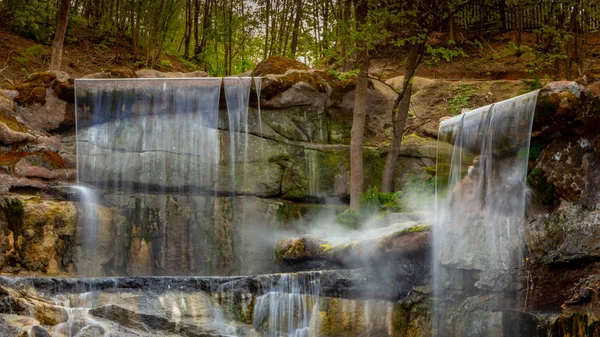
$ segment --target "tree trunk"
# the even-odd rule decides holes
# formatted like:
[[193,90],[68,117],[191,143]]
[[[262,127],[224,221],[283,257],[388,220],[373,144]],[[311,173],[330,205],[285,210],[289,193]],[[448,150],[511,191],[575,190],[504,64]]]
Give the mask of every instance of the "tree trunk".
[[418,43],[413,43],[410,49],[405,68],[405,76],[402,91],[395,101],[392,113],[393,127],[393,135],[382,176],[381,191],[386,193],[393,192],[393,181],[394,173],[400,150],[402,138],[408,115],[412,90],[412,79],[418,65],[417,59],[421,48]]
[[[353,118],[351,133],[350,156],[350,210],[358,211],[360,207],[360,199],[363,192],[364,181],[363,160],[363,144],[367,105],[368,72],[370,61],[366,41],[358,41],[357,64],[360,70],[357,79]],[[368,9],[367,4],[367,0],[359,0],[356,9],[356,15],[358,24],[362,26],[366,21],[367,13]]]
[[185,10],[185,22],[184,45],[184,57],[185,59],[189,59],[189,48],[191,40],[193,20],[192,19],[192,7],[193,5],[192,0],[188,0],[186,1]]
[[296,57],[297,48],[298,42],[298,38],[300,27],[300,20],[302,16],[302,0],[296,0],[296,10],[293,30],[292,34],[291,49],[291,57],[294,58]]
[[68,20],[69,11],[70,7],[70,0],[61,0],[58,14],[57,19],[57,26],[52,49],[52,56],[50,66],[50,70],[60,70],[62,59],[64,39],[66,32]]
[[270,10],[270,4],[271,0],[266,0],[265,15],[265,38],[264,53],[263,58],[266,59],[269,55],[269,47],[268,49],[269,43],[269,30]]

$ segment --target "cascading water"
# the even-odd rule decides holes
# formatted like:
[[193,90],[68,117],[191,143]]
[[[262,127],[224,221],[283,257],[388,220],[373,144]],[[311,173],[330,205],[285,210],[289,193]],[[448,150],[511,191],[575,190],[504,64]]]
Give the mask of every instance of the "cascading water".
[[[249,142],[248,123],[248,105],[252,78],[215,78],[151,79],[113,80],[84,79],[76,81],[78,179],[83,198],[88,195],[97,195],[98,200],[84,201],[85,205],[104,204],[103,220],[89,218],[100,211],[84,210],[88,217],[85,221],[84,234],[92,228],[105,233],[115,231],[120,233],[116,242],[99,242],[86,234],[82,240],[84,255],[80,269],[92,264],[96,270],[85,272],[85,276],[103,275],[108,267],[111,275],[184,275],[226,273],[231,269],[231,221],[244,221],[243,213],[236,215],[237,220],[227,212],[236,201],[229,198],[245,187],[245,178],[249,172],[247,167]],[[219,104],[222,83],[229,114],[219,115]],[[229,242],[229,252],[215,254],[223,243]],[[121,209],[121,214],[110,213],[110,209]],[[92,255],[100,255],[106,258],[95,261]]]
[[[502,325],[507,310],[519,309],[518,292],[521,285],[519,272],[523,259],[523,230],[526,195],[526,179],[532,123],[538,92],[534,92],[471,111],[442,122],[439,131],[436,188],[436,220],[434,232],[434,260],[433,265],[435,300],[434,332],[436,336],[519,336],[517,322]],[[462,316],[455,313],[461,310],[467,310]],[[462,302],[467,303],[458,310],[458,304]]]
[[281,336],[294,337],[302,337],[317,336],[320,330],[318,325],[320,282],[319,273],[311,273],[299,279],[297,275],[291,274],[282,274],[269,285],[266,293],[256,299],[252,325],[266,337],[277,337]]

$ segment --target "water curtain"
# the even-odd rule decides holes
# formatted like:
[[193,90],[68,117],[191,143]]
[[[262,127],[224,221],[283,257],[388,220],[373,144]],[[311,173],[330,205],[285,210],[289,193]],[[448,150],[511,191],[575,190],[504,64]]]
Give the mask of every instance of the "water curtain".
[[[436,220],[434,232],[434,259],[433,263],[435,302],[434,328],[437,336],[451,336],[453,327],[459,326],[464,331],[477,331],[477,336],[485,336],[494,329],[508,329],[501,324],[503,311],[519,308],[518,291],[521,285],[519,272],[523,261],[523,231],[526,197],[526,180],[532,123],[538,91],[470,111],[442,122],[439,129],[436,186]],[[453,316],[457,303],[468,299],[474,304],[476,300],[487,301],[482,310],[489,314],[484,321],[475,319],[471,322],[455,322]]]

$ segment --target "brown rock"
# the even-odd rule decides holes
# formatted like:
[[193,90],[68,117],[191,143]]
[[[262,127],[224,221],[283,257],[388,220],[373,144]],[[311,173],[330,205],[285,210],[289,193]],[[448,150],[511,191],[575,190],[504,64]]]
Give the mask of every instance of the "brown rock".
[[[3,252],[0,258],[1,272],[7,272],[16,273],[24,271],[55,275],[61,272],[66,273],[72,269],[70,254],[75,232],[75,208],[73,203],[67,202],[44,200],[38,197],[23,197],[19,198],[4,198],[0,204],[0,226],[6,230],[0,232],[0,246]],[[44,311],[44,317],[54,316],[54,311],[50,309]],[[2,183],[6,180],[0,177]]]
[[125,68],[115,68],[108,71],[97,73],[89,74],[82,77],[83,78],[96,78],[100,79],[123,78],[137,78],[135,71]]
[[600,274],[595,274],[581,280],[574,288],[572,298],[564,303],[561,315],[556,318],[552,324],[552,334],[555,336],[600,336]]
[[264,60],[259,63],[252,72],[252,76],[264,76],[269,74],[280,75],[284,74],[288,71],[293,69],[296,70],[307,70],[310,68],[308,66],[294,59],[287,58],[282,56],[270,56]]
[[316,71],[302,71],[292,70],[283,75],[268,75],[264,77],[261,92],[262,105],[265,107],[272,107],[276,108],[307,105],[311,106],[324,107],[329,104],[329,100],[332,90],[327,78],[323,73]]
[[74,87],[74,81],[71,77],[65,81],[55,81],[53,87],[56,94],[59,98],[70,103],[74,103],[75,96]]
[[548,182],[554,185],[557,194],[564,199],[572,201],[579,200],[584,190],[589,179],[588,174],[591,156],[593,153],[593,148],[590,141],[584,138],[561,138],[555,140],[544,149],[538,165]]
[[151,69],[142,69],[135,72],[135,73],[138,78],[170,78],[193,77],[209,77],[208,73],[201,71],[190,72],[186,73],[178,72],[161,72],[157,70]]
[[35,138],[32,135],[25,133],[11,130],[6,124],[0,122],[0,143],[8,145],[15,143],[19,143],[31,141]]
[[74,105],[59,98],[53,89],[49,89],[44,89],[45,95],[45,104],[41,105],[33,105],[25,106],[21,111],[20,116],[26,125],[37,130],[48,131],[52,131],[60,128],[74,125]]
[[21,159],[15,166],[15,174],[18,176],[32,178],[40,178],[48,180],[59,179],[66,181],[72,180],[76,175],[75,171],[71,170],[51,170],[47,168],[33,165],[26,159]]

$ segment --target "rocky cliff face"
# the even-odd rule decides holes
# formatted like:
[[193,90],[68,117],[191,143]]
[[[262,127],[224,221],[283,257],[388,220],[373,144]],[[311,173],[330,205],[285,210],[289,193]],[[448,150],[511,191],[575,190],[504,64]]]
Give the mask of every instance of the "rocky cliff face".
[[[287,70],[282,73],[265,75],[261,97],[262,108],[260,124],[256,107],[249,108],[248,164],[228,163],[226,153],[219,154],[224,160],[222,172],[235,170],[233,183],[225,175],[216,182],[202,180],[202,167],[190,166],[187,181],[151,181],[160,175],[144,177],[136,174],[136,166],[169,165],[175,167],[187,162],[189,154],[157,148],[153,152],[161,158],[153,158],[128,145],[131,166],[127,176],[120,177],[120,183],[132,186],[151,186],[130,194],[102,193],[96,216],[99,220],[98,262],[89,275],[212,274],[255,273],[273,271],[272,254],[278,236],[266,239],[261,234],[275,229],[292,230],[300,217],[307,221],[323,212],[319,202],[332,199],[342,203],[348,196],[349,167],[348,145],[351,118],[353,83],[340,83],[329,75],[308,70]],[[81,244],[84,227],[79,193],[67,187],[75,182],[76,146],[74,131],[74,83],[63,72],[33,74],[26,82],[2,91],[0,110],[0,176],[0,191],[4,199],[0,219],[5,225],[0,242],[6,247],[0,268],[4,273],[77,274],[81,266],[90,264],[90,258]],[[130,120],[116,120],[84,125],[79,133],[79,156],[121,157],[123,153],[107,150],[102,145],[85,141],[86,135],[129,125],[145,125],[149,116],[140,115]],[[416,137],[406,142],[399,165],[399,172],[414,172],[415,176],[427,174],[422,168],[433,165],[435,141]],[[374,135],[382,133],[381,123],[394,96],[393,89],[375,84],[370,89],[373,122],[369,132]],[[378,185],[385,157],[380,147],[368,147],[365,154],[367,185]],[[115,70],[89,76],[94,78],[200,76],[205,74],[170,74],[144,70],[134,73]],[[99,187],[114,176],[116,168],[108,165],[101,176],[88,181],[84,173],[79,180]],[[224,118],[220,118],[217,135],[225,150],[231,136]],[[190,195],[186,190],[210,190],[216,183],[219,187],[215,198]],[[39,207],[54,207],[49,221],[38,211]],[[137,128],[130,128],[126,141],[135,140]],[[202,245],[189,244],[189,237],[202,237]],[[39,257],[51,245],[57,252]],[[398,187],[406,183],[405,176],[399,174]],[[188,256],[185,263],[174,263],[180,256]],[[81,120],[85,121],[86,111],[79,111]],[[167,136],[156,130],[156,139]],[[85,161],[81,161],[82,172],[86,172]],[[153,190],[152,186],[161,186],[162,192]],[[278,73],[267,66],[263,71]],[[240,217],[240,208],[248,210]],[[245,174],[249,171],[261,174]]]
[[[333,198],[343,202],[347,198],[349,134],[354,83],[340,81],[325,73],[306,69],[263,70],[262,125],[258,125],[256,98],[251,98],[250,123],[250,164],[263,171],[265,175],[247,177],[244,184],[223,185],[222,194],[211,198],[183,193],[144,193],[138,190],[128,194],[106,193],[100,199],[102,206],[96,209],[100,233],[93,275],[255,274],[272,271],[274,257],[286,263],[289,270],[300,268],[297,262],[328,260],[326,267],[364,267],[372,261],[369,257],[356,265],[365,252],[359,242],[352,245],[319,242],[282,241],[277,255],[275,229],[289,230],[292,236],[304,234],[301,219],[316,219],[324,206],[314,203]],[[594,336],[599,333],[598,315],[599,233],[598,231],[599,165],[600,140],[596,131],[600,107],[598,84],[552,83],[542,90],[536,111],[527,184],[531,187],[524,244],[529,252],[522,275],[522,313],[503,311],[503,302],[464,290],[470,299],[457,309],[454,321],[448,322],[457,331],[476,334],[475,323],[484,321],[497,336],[517,336],[516,332],[499,328],[496,322],[519,320],[528,334],[543,336],[551,330],[554,336]],[[92,258],[81,246],[83,206],[78,195],[65,187],[75,182],[76,151],[74,130],[73,81],[61,73],[35,74],[25,83],[0,91],[0,273],[13,275],[77,275]],[[374,289],[361,288],[359,280],[338,278],[339,284],[351,287],[324,292],[318,322],[325,336],[358,336],[368,328],[364,312],[371,309],[380,318],[372,335],[423,336],[430,332],[430,291],[422,285],[429,280],[427,270],[411,269],[411,274],[388,274],[397,264],[389,264],[366,275],[355,270],[350,274],[372,281]],[[65,305],[57,305],[44,294],[48,289],[35,285],[36,290],[14,291],[15,285],[2,284],[2,332],[10,335],[26,334],[28,331],[44,336],[44,331],[67,322]],[[180,323],[166,312],[146,312],[144,305],[115,307],[114,301],[105,300],[91,312],[95,320],[113,321],[106,326],[134,331],[152,322],[159,322],[153,329],[163,332],[193,336],[221,333]],[[376,82],[369,87],[368,141],[365,162],[368,170],[367,185],[376,185],[384,162],[385,146],[377,146],[390,127],[387,111],[393,98],[393,90]],[[436,147],[434,138],[406,137],[395,183],[400,190],[410,176],[427,176],[427,169],[434,165]],[[220,303],[236,292],[202,289],[203,295],[189,293],[143,298],[134,283],[115,286],[135,303],[158,303],[173,300],[204,308]],[[436,136],[438,111],[427,103],[432,91],[445,90],[440,82],[420,83],[415,101],[431,111],[431,115],[409,121],[409,129],[419,135]],[[245,278],[249,288],[234,296],[236,324],[241,331],[250,331],[249,303],[240,301],[262,295],[251,278]],[[394,255],[412,244],[420,250],[426,233],[417,233],[414,243],[384,236],[375,252]],[[143,71],[124,74],[130,77],[172,77],[174,75]],[[187,288],[202,281],[183,279],[179,284],[174,278],[165,282]],[[218,125],[219,140],[227,142],[229,130],[226,125]],[[82,134],[118,125],[92,124]],[[191,235],[203,238],[203,245],[190,245],[187,240]],[[173,153],[168,163],[182,162],[186,154]],[[143,183],[133,174],[122,179],[133,184]],[[122,77],[117,71],[99,74],[94,77]],[[426,266],[425,260],[408,260],[416,266]],[[487,316],[482,313],[496,307],[498,315]],[[253,226],[243,227],[239,211],[244,207],[244,222]],[[358,295],[367,293],[374,302],[372,305]],[[180,189],[185,182],[173,182],[172,190]],[[334,213],[344,209],[338,206],[329,206]],[[145,116],[137,116],[136,123],[143,123]],[[200,204],[211,212],[198,212]],[[304,250],[297,250],[297,242],[303,242]],[[260,162],[256,151],[265,151]],[[201,319],[213,320],[212,312]],[[468,270],[462,277],[474,277]]]

